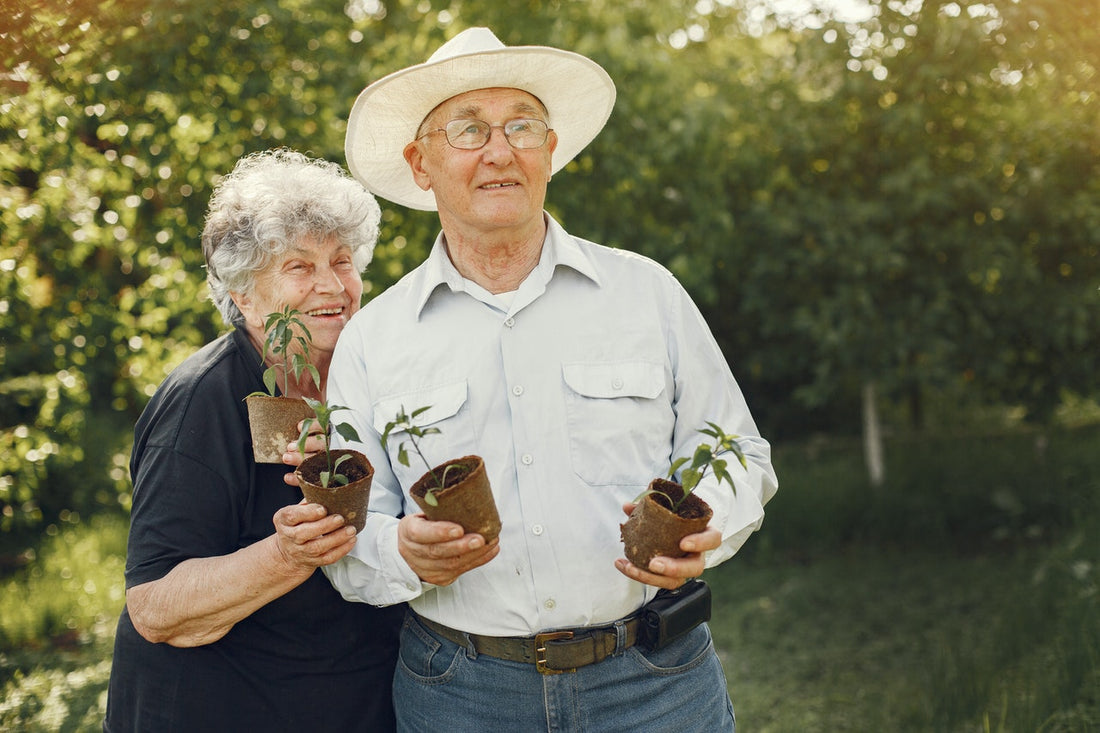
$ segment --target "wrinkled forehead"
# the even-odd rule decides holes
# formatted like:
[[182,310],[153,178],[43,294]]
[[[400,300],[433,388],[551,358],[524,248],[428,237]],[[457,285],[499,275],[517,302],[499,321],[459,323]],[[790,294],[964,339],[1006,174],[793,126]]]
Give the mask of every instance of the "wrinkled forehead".
[[480,118],[488,106],[504,105],[509,116],[535,117],[549,122],[549,112],[539,98],[524,90],[513,88],[486,88],[465,92],[446,99],[430,111],[421,122],[421,130],[429,120],[446,119]]

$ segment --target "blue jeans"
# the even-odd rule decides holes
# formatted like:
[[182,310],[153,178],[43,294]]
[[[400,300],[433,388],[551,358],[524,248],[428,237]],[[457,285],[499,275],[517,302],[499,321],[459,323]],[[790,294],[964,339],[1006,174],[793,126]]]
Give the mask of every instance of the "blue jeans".
[[532,664],[506,661],[484,655],[433,634],[409,614],[402,627],[399,659],[394,678],[394,698],[399,732],[434,733],[441,730],[462,732],[531,733],[535,731],[591,733],[620,732],[733,733],[735,726],[733,707],[726,690],[725,678],[706,623],[656,653],[638,646],[616,653],[601,662],[557,675],[541,675]]

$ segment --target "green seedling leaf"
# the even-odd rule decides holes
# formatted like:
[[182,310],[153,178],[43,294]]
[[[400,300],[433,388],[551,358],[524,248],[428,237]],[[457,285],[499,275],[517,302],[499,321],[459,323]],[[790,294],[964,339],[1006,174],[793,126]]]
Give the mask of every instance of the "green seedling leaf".
[[351,424],[345,423],[338,423],[334,427],[340,435],[346,440],[351,441],[360,442],[360,438],[355,428]]
[[[707,421],[708,428],[699,429],[698,432],[713,439],[715,444],[702,443],[695,449],[689,466],[681,471],[680,483],[684,490],[683,495],[673,508],[675,512],[682,503],[694,490],[703,479],[708,469],[713,471],[719,483],[725,481],[736,494],[736,486],[727,469],[727,460],[717,457],[730,451],[737,457],[743,468],[747,469],[747,461],[738,442],[740,436],[727,434],[717,424]],[[688,461],[688,457],[681,457],[672,461],[667,476],[674,480],[675,475]],[[648,493],[654,493],[646,490],[639,498]]]
[[659,495],[665,497],[669,504],[673,505],[672,499],[664,492],[657,490],[646,489],[639,494],[632,502],[636,504],[648,495]]
[[310,430],[314,424],[319,426],[328,470],[319,472],[322,486],[327,488],[331,482],[345,486],[349,481],[348,477],[338,471],[338,467],[352,456],[346,454],[334,460],[331,447],[331,438],[333,430],[349,441],[359,441],[360,439],[354,427],[346,423],[333,423],[332,418],[333,413],[350,409],[344,406],[329,405],[319,400],[308,398],[303,398],[315,413],[316,418],[306,418],[303,422],[297,445],[300,453],[305,453],[305,444],[310,434]]
[[408,438],[399,442],[397,459],[400,464],[409,467],[409,455],[406,445],[411,445],[413,449],[427,468],[427,472],[431,473],[436,482],[436,486],[428,491],[424,500],[431,505],[436,506],[436,500],[431,492],[443,488],[443,483],[435,474],[433,468],[424,455],[421,449],[420,444],[424,437],[435,434],[440,434],[441,430],[436,427],[421,427],[414,422],[416,418],[432,407],[426,406],[415,408],[409,415],[402,404],[398,410],[393,420],[385,425],[381,438],[382,447],[388,450],[388,440],[396,432],[404,431]]
[[[320,377],[317,369],[310,361],[309,356],[312,342],[310,333],[300,317],[302,313],[286,305],[282,310],[268,314],[265,320],[265,338],[261,364],[266,363],[268,355],[281,357],[283,378],[283,394],[289,394],[289,381],[292,375],[300,381],[303,373],[308,373],[316,385],[320,385]],[[277,370],[274,365],[265,370],[264,383],[270,396],[276,396]],[[297,343],[299,347],[298,352],[291,354],[291,347]]]
[[267,368],[263,374],[263,381],[267,390],[269,395],[275,396],[276,390],[276,384],[277,376],[274,368]]

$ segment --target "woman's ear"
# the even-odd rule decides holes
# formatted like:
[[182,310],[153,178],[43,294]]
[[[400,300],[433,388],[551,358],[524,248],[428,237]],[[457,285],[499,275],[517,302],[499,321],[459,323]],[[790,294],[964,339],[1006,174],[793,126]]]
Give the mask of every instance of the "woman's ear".
[[230,291],[230,297],[244,316],[246,324],[255,327],[263,328],[265,314],[259,314],[254,299],[250,294]]

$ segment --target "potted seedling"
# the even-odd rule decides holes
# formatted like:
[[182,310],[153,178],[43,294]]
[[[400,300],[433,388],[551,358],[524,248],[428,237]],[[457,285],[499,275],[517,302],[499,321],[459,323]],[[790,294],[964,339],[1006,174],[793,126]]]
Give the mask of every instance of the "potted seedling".
[[333,413],[350,408],[339,406],[330,406],[319,400],[304,398],[314,416],[305,418],[298,440],[298,449],[304,456],[306,441],[311,434],[314,423],[318,426],[323,445],[322,450],[303,461],[295,471],[301,490],[308,501],[320,504],[331,514],[339,514],[359,532],[365,525],[370,490],[374,473],[373,467],[363,453],[350,449],[332,449],[331,438],[334,430],[348,441],[360,441],[357,432],[350,424],[333,422]]
[[671,480],[679,469],[689,462],[689,458],[681,457],[672,462],[666,478],[654,478],[646,490],[635,500],[636,506],[626,523],[620,526],[627,559],[637,567],[646,569],[655,556],[681,557],[687,554],[680,549],[680,542],[686,535],[704,531],[714,513],[707,503],[693,492],[708,470],[712,471],[720,483],[724,480],[736,494],[736,487],[726,468],[727,462],[718,456],[731,451],[747,470],[746,459],[737,441],[739,436],[726,434],[717,424],[706,422],[709,427],[697,431],[712,438],[715,443],[701,443],[696,449],[687,467],[682,470],[680,483]]
[[410,466],[409,452],[406,446],[410,445],[428,470],[409,490],[411,497],[429,520],[450,521],[460,524],[467,533],[481,534],[488,543],[499,535],[501,524],[482,457],[474,455],[454,459],[434,467],[427,461],[420,447],[424,437],[442,432],[438,428],[419,426],[415,420],[431,406],[417,408],[408,414],[402,405],[393,421],[386,424],[381,440],[384,450],[394,432],[403,432],[408,436],[398,444],[398,461],[406,467]]
[[[261,363],[265,363],[269,354],[279,359],[265,370],[262,376],[267,392],[255,392],[245,397],[248,411],[254,458],[257,463],[280,463],[287,446],[298,434],[298,423],[313,414],[304,399],[287,397],[291,376],[298,382],[306,372],[319,386],[320,378],[317,368],[309,361],[311,337],[297,310],[287,306],[283,310],[268,314],[265,323],[265,340]],[[279,388],[280,372],[282,376],[281,395]],[[299,349],[292,350],[296,343]]]

